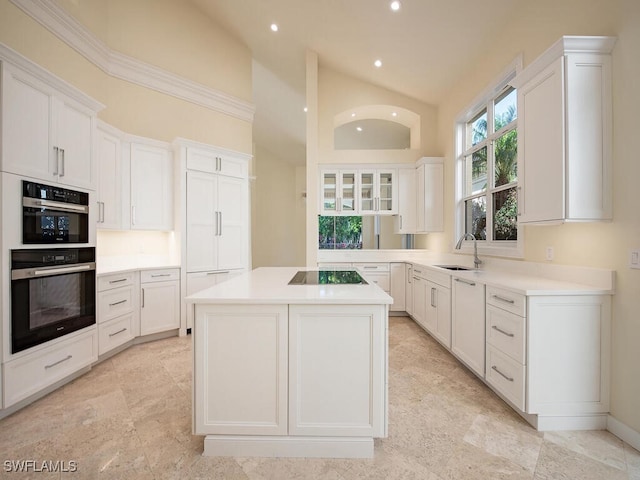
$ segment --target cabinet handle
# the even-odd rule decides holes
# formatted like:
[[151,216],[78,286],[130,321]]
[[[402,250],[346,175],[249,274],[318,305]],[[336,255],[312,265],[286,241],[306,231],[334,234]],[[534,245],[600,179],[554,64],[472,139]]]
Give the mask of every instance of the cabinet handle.
[[492,299],[493,298],[500,301],[511,304],[515,304],[515,300],[511,299],[509,299],[496,295],[492,295]]
[[512,333],[507,332],[494,325],[493,324],[492,328],[500,333],[509,337],[513,338],[515,335]]
[[126,298],[125,300],[122,300],[114,303],[110,303],[109,305],[110,307],[126,303],[127,302]]
[[420,274],[422,273],[422,271],[417,269],[413,269],[414,272]]
[[504,378],[510,382],[513,382],[514,380],[515,379],[506,375],[502,372],[494,365],[491,368]]
[[122,329],[116,332],[109,334],[109,337],[112,337],[117,335],[121,333],[126,331],[128,329],[126,328],[122,328]]
[[363,266],[364,269],[376,269],[379,267],[375,266]]
[[435,288],[431,288],[431,305],[432,307],[437,308],[437,306],[434,299],[434,295],[436,291],[436,289]]
[[48,365],[47,366],[46,364],[44,368],[47,369],[54,367],[62,363],[71,359],[72,357],[72,355],[68,355],[68,356],[58,361]]
[[463,279],[458,278],[454,278],[455,281],[458,282],[471,286],[476,286],[476,284],[475,282],[471,282]]
[[145,298],[145,290],[143,287],[141,290],[141,308],[144,308]]
[[111,284],[123,282],[127,280],[127,278],[123,278],[121,279],[109,281],[109,284]]
[[402,230],[403,226],[403,219],[402,215],[398,216],[400,217],[400,230]]
[[65,151],[64,149],[60,149],[61,153],[61,165],[60,172],[59,176],[62,177],[65,175]]
[[163,274],[152,274],[151,276],[152,278],[161,277],[167,277],[172,275],[169,273],[165,273]]
[[219,214],[220,233],[220,236],[223,236],[223,212],[220,211]]
[[207,276],[212,275],[216,275],[227,274],[231,272],[229,271],[217,271],[215,272],[207,272],[206,274]]
[[54,166],[55,164],[53,175],[56,176],[58,175],[59,154],[59,149],[56,145],[52,148],[54,149],[55,161]]
[[407,283],[412,283],[411,281],[413,274],[412,276],[412,271],[411,269],[407,269]]

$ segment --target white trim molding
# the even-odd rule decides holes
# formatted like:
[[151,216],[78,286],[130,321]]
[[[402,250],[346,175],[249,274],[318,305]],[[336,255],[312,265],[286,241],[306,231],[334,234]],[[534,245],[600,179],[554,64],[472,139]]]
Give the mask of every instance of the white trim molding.
[[608,415],[607,420],[607,430],[640,452],[640,433],[634,430],[611,415]]
[[252,103],[212,88],[131,57],[112,50],[55,2],[44,0],[9,0],[16,6],[108,75],[154,90],[239,119],[253,124],[255,107]]

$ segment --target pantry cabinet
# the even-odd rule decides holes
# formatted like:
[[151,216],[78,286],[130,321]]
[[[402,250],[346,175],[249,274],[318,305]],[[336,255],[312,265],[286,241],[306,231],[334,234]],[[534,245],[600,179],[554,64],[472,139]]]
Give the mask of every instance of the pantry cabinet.
[[93,151],[96,115],[103,106],[51,74],[40,70],[29,73],[6,61],[2,61],[2,171],[30,177],[47,182],[94,190],[96,186],[97,176]]
[[513,82],[518,90],[518,171],[519,179],[518,224],[554,223],[568,221],[585,221],[608,220],[612,219],[612,82],[611,51],[615,42],[614,37],[564,37],[521,73]]

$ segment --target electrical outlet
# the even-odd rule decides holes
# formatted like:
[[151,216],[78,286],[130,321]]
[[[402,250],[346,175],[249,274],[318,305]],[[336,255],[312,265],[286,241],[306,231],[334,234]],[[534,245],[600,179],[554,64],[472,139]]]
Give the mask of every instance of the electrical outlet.
[[546,247],[546,260],[549,261],[553,261],[554,259],[554,248],[550,246]]
[[632,250],[630,251],[629,260],[629,267],[633,269],[640,269],[640,250]]

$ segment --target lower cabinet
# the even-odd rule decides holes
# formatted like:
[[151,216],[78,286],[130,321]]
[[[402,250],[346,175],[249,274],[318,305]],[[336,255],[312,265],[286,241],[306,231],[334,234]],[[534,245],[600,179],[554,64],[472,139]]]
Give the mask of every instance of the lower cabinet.
[[431,334],[447,348],[451,349],[451,290],[446,286],[431,280],[427,280],[426,285],[426,304],[425,315],[427,328]]
[[453,276],[452,281],[452,330],[451,349],[454,354],[473,371],[483,379],[485,375],[485,285],[478,282]]
[[386,435],[386,342],[387,320],[384,305],[196,305],[194,332],[194,433],[200,435],[247,435],[381,437]]
[[163,269],[161,270],[147,270],[141,272],[140,287],[140,335],[146,335],[179,328],[180,324],[179,308],[180,304],[180,269]]
[[[235,276],[242,274],[246,270],[227,270],[223,271],[208,271],[188,273],[186,275],[186,296],[189,296],[223,282]],[[193,308],[187,308],[186,315],[186,328],[190,330],[193,326]]]
[[7,408],[86,367],[97,361],[98,351],[96,329],[92,326],[81,332],[70,334],[51,345],[9,361],[3,365],[4,373],[4,408]]
[[406,305],[405,300],[406,296],[405,291],[406,286],[405,283],[405,263],[390,263],[390,289],[389,293],[393,299],[393,303],[390,307],[390,311],[396,312],[399,311],[406,311]]
[[413,278],[413,265],[406,263],[405,266],[405,310],[409,315],[413,315],[413,284],[412,286]]
[[137,310],[138,306],[137,295],[137,288],[138,272],[122,272],[98,277],[97,317],[98,331],[98,354],[102,355],[117,347],[126,343],[139,335],[139,330]]

